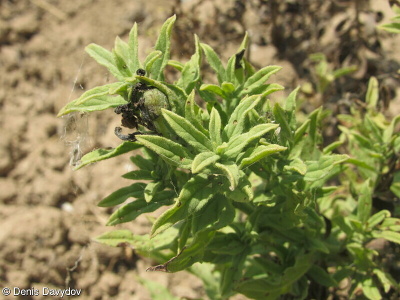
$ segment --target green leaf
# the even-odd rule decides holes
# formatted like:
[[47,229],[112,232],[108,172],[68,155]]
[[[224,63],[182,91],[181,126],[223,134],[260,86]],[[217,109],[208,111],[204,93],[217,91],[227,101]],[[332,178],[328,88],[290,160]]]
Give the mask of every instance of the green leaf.
[[192,161],[191,156],[183,146],[170,140],[160,136],[150,135],[140,135],[136,137],[139,143],[152,150],[161,156],[163,160],[172,165],[178,167],[187,169],[191,169]]
[[307,273],[313,280],[319,284],[324,286],[329,287],[337,286],[337,283],[330,274],[329,274],[322,268],[317,265],[313,265]]
[[369,81],[366,97],[366,102],[368,106],[369,110],[370,109],[376,110],[376,108],[379,96],[379,88],[377,79],[375,77],[371,77]]
[[215,71],[220,85],[222,84],[222,82],[226,80],[226,72],[224,67],[220,59],[216,53],[209,45],[202,43],[200,45],[203,50],[207,60],[210,65],[214,70]]
[[122,175],[123,178],[133,180],[152,180],[154,179],[152,175],[151,171],[147,170],[135,170]]
[[366,224],[367,226],[367,228],[372,229],[379,224],[385,219],[390,217],[391,215],[389,211],[387,210],[381,210],[373,215],[369,218]]
[[155,165],[152,159],[147,158],[140,154],[139,155],[131,156],[130,159],[134,165],[135,164],[139,169],[143,170],[152,171],[155,169]]
[[383,238],[389,241],[400,244],[400,233],[398,232],[389,231],[383,230],[385,231],[374,231],[372,232],[372,236],[375,238]]
[[251,110],[258,104],[262,97],[256,95],[254,96],[246,97],[240,101],[238,106],[235,109],[231,115],[227,125],[226,125],[224,129],[224,133],[228,140],[237,135],[241,134],[244,130],[245,122],[246,117],[250,110]]
[[293,140],[293,132],[290,125],[289,124],[289,119],[285,112],[277,102],[274,106],[273,111],[274,116],[277,123],[279,123],[279,124],[281,128],[280,132],[280,136],[285,140],[292,142]]
[[296,145],[303,140],[303,138],[306,132],[310,125],[311,121],[310,119],[307,119],[303,124],[299,126],[295,132],[294,137],[294,144]]
[[92,43],[85,48],[85,51],[101,65],[105,67],[109,70],[112,75],[120,81],[124,81],[124,76],[122,75],[118,69],[118,67],[114,64],[114,60],[111,52],[96,44]]
[[357,216],[360,221],[364,224],[366,224],[367,220],[370,218],[372,206],[372,198],[370,184],[370,179],[367,179],[361,186],[357,207]]
[[390,191],[395,195],[396,195],[396,197],[400,198],[400,171],[398,171],[394,173],[393,179],[392,183],[390,187]]
[[296,130],[297,126],[296,119],[296,102],[297,94],[300,88],[300,86],[298,87],[292,91],[286,99],[284,108],[286,112],[288,119],[288,124],[289,124],[292,131]]
[[361,160],[359,160],[355,158],[349,158],[346,162],[362,168],[368,169],[368,170],[376,172],[376,168],[373,167],[365,162]]
[[195,48],[196,46],[195,54],[193,54],[191,58],[185,65],[182,71],[181,77],[178,82],[177,85],[183,88],[188,95],[192,90],[193,90],[197,83],[200,79],[200,70],[201,54],[199,40],[196,34],[195,36]]
[[384,288],[385,293],[388,293],[391,287],[398,288],[399,286],[399,284],[394,280],[390,274],[383,271],[377,268],[376,267],[373,271],[373,272],[377,277],[383,286]]
[[382,299],[382,297],[379,291],[379,289],[376,285],[372,278],[367,278],[363,280],[362,285],[362,289],[363,293],[368,299],[373,300],[378,300]]
[[219,160],[221,156],[219,156],[213,152],[208,151],[206,152],[202,152],[197,155],[194,159],[192,165],[192,172],[193,174],[201,172],[203,169]]
[[152,240],[148,235],[134,235],[128,230],[118,230],[107,232],[96,238],[95,237],[95,241],[107,245],[115,247],[122,245],[127,244],[131,245],[136,252],[149,254],[150,252],[155,251],[159,249],[164,249],[169,247],[174,241],[178,232],[177,228],[172,228],[161,234]]
[[144,66],[145,68],[146,74],[149,78],[156,79],[157,75],[158,74],[153,74],[151,70],[156,61],[160,60],[162,56],[163,53],[161,51],[155,50],[148,54],[144,62]]
[[128,78],[132,76],[132,72],[130,71],[126,61],[125,61],[123,57],[121,57],[113,48],[112,53],[112,57],[114,61],[115,67],[116,65],[119,71],[121,75],[122,74],[124,78]]
[[278,66],[268,66],[261,69],[254,74],[250,77],[247,80],[244,85],[243,89],[240,94],[240,96],[243,96],[251,93],[252,90],[257,88],[262,85],[268,80],[271,75],[279,71],[282,67]]
[[400,23],[394,22],[395,23],[390,23],[382,25],[381,25],[378,27],[392,33],[400,33]]
[[140,148],[141,146],[139,143],[126,141],[128,142],[124,142],[115,148],[109,149],[97,149],[84,155],[81,159],[79,165],[74,168],[74,170],[77,170],[89,164],[121,155],[126,153]]
[[220,286],[221,294],[223,299],[228,299],[232,295],[232,291],[240,280],[242,279],[244,266],[246,259],[250,252],[250,247],[244,249],[241,253],[232,257],[231,263],[223,267],[221,274]]
[[155,50],[158,50],[162,52],[162,56],[161,59],[156,61],[153,65],[151,69],[151,73],[154,79],[158,80],[163,81],[164,79],[163,71],[168,62],[170,54],[170,41],[172,28],[176,18],[175,14],[172,17],[168,18],[162,27],[157,41],[155,46]]
[[113,83],[102,86],[99,86],[89,90],[84,93],[78,98],[70,102],[62,108],[59,112],[57,116],[59,117],[65,115],[69,113],[78,111],[81,112],[88,112],[104,110],[111,107],[114,107],[128,103],[120,96],[110,96],[110,90],[114,90],[115,88],[120,87],[120,83]]
[[207,91],[212,93],[218,96],[219,96],[224,99],[227,99],[227,96],[223,89],[220,86],[212,84],[202,84],[200,88],[200,91]]
[[231,191],[235,190],[238,185],[240,177],[239,167],[234,163],[230,163],[228,162],[223,164],[219,163],[215,163],[216,167],[221,170],[228,179],[230,183],[230,187],[229,187]]
[[307,172],[304,178],[307,181],[316,181],[321,179],[328,175],[335,165],[340,164],[346,161],[347,161],[348,157],[347,155],[324,155],[318,160],[320,161],[307,161],[306,163],[308,171]]
[[220,195],[216,197],[211,198],[200,210],[193,214],[191,230],[193,235],[202,230],[206,228],[212,228],[213,230],[217,230],[222,228],[230,224],[233,220],[235,216],[235,209],[230,201]]
[[182,72],[183,69],[185,65],[182,63],[178,61],[174,60],[169,60],[168,62],[168,66],[170,66],[181,72]]
[[146,186],[146,183],[137,182],[129,186],[119,189],[103,199],[103,200],[98,203],[98,206],[103,207],[110,207],[118,205],[124,202],[129,198],[131,197],[135,198],[139,198],[143,197],[143,193]]
[[289,165],[284,166],[284,170],[289,171],[296,172],[301,175],[305,175],[307,171],[307,165],[299,158],[294,158],[290,163]]
[[268,132],[277,128],[280,125],[269,123],[267,124],[262,124],[255,126],[248,132],[232,138],[227,144],[226,151],[225,149],[224,155],[229,158],[236,158],[249,143],[255,140],[260,138]]
[[129,71],[130,75],[134,74],[136,70],[136,68],[131,68],[130,63],[130,51],[131,51],[127,43],[122,40],[117,36],[115,41],[114,52],[125,62],[126,66],[126,70]]
[[280,146],[275,144],[271,144],[266,146],[262,145],[258,146],[247,156],[242,158],[241,162],[240,163],[240,169],[241,169],[246,166],[253,164],[258,161],[270,155],[283,151],[287,150],[287,147]]
[[180,137],[199,152],[204,151],[212,151],[213,149],[211,141],[201,132],[194,127],[189,121],[182,117],[176,114],[171,111],[163,109],[162,112],[165,119],[171,127],[176,133]]
[[194,176],[188,181],[184,185],[176,201],[174,206],[163,213],[156,221],[153,225],[151,232],[151,236],[153,237],[182,220],[189,217],[191,215],[197,210],[199,205],[201,201],[206,201],[212,197],[214,192],[211,187],[209,187],[210,182],[204,174],[199,174]]
[[128,45],[130,50],[129,51],[129,61],[128,59],[129,66],[132,72],[136,73],[137,69],[142,68],[142,67],[139,60],[138,53],[138,34],[137,23],[135,22],[129,34],[129,38]]
[[253,200],[254,196],[253,189],[249,180],[247,176],[243,171],[239,170],[239,181],[237,186],[236,189],[232,190],[226,190],[224,194],[228,198],[236,202],[248,202],[252,200]]
[[175,272],[186,269],[195,263],[201,261],[204,254],[204,249],[210,242],[215,234],[215,231],[211,231],[205,230],[197,234],[190,245],[182,250],[178,255],[172,258],[164,264],[153,267],[147,269],[147,271],[154,271]]
[[216,149],[216,147],[222,144],[221,131],[222,124],[221,122],[221,118],[218,111],[214,106],[211,111],[209,125],[209,133],[211,141],[214,147],[212,148]]
[[208,134],[208,131],[203,127],[202,122],[202,111],[200,107],[195,103],[194,98],[194,90],[193,90],[188,97],[186,101],[185,110],[185,119],[191,123],[193,124],[193,126],[204,134]]
[[161,191],[153,198],[151,202],[148,202],[142,198],[129,203],[121,207],[112,214],[107,222],[107,226],[113,226],[134,220],[139,216],[146,213],[152,212],[165,205],[169,205],[173,204],[174,191]]
[[396,127],[397,123],[400,122],[400,115],[397,115],[397,116],[393,118],[390,124],[384,131],[383,137],[383,141],[386,143],[389,143],[393,136],[393,132],[395,127]]
[[244,49],[240,50],[235,54],[229,58],[226,69],[226,81],[229,82],[233,83],[236,86],[238,82],[237,83],[236,72],[236,67],[239,65],[237,60],[242,58],[244,53]]
[[152,201],[155,194],[157,194],[162,187],[163,186],[162,182],[158,181],[159,182],[151,182],[146,185],[144,192],[144,197],[146,202],[148,203]]

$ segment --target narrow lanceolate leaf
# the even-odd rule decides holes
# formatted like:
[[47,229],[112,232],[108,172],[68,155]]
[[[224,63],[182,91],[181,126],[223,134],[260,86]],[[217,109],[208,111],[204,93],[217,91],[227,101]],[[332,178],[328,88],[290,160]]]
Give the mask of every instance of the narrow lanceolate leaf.
[[292,142],[293,138],[293,133],[288,121],[289,121],[285,111],[282,109],[278,103],[276,103],[273,109],[273,113],[275,117],[275,119],[279,124],[281,128],[280,134],[284,139],[285,140]]
[[195,103],[194,98],[194,90],[193,90],[188,97],[186,101],[185,108],[185,119],[189,121],[194,127],[200,131],[205,134],[208,134],[207,130],[203,127],[202,120],[202,109]]
[[198,173],[200,172],[209,165],[214,163],[220,159],[220,156],[219,156],[213,152],[202,152],[197,155],[194,159],[192,165],[192,173]]
[[195,263],[201,261],[204,254],[205,247],[208,245],[215,235],[215,231],[209,230],[205,230],[196,235],[192,242],[189,246],[185,248],[176,256],[171,259],[167,262],[161,265],[155,266],[147,269],[147,271],[152,271],[175,272],[180,271],[185,269],[191,266]]
[[115,42],[114,50],[125,62],[128,70],[133,71],[131,70],[136,71],[135,69],[131,69],[129,65],[130,55],[130,50],[128,44],[122,40],[117,36]]
[[120,96],[111,96],[110,93],[120,86],[120,83],[114,83],[101,86],[99,86],[89,90],[84,93],[78,98],[70,102],[65,106],[61,109],[57,116],[59,117],[67,114],[73,112],[89,112],[103,110],[111,107],[115,107],[119,105],[126,104],[126,101]]
[[224,99],[228,98],[227,97],[226,93],[224,91],[220,86],[212,84],[202,84],[200,88],[200,91],[206,91],[214,94]]
[[145,189],[146,183],[137,182],[129,186],[125,187],[124,187],[114,192],[108,196],[98,203],[98,206],[103,207],[109,207],[118,205],[126,201],[129,197],[138,198],[143,197],[144,187]]
[[122,175],[123,178],[133,180],[153,180],[152,172],[148,170],[135,170]]
[[294,158],[290,163],[290,164],[285,166],[283,170],[295,172],[301,175],[305,175],[307,171],[307,165],[299,158]]
[[274,124],[268,123],[270,124],[261,124],[251,128],[249,132],[240,135],[232,138],[228,143],[224,155],[227,157],[234,158],[234,160],[248,144],[254,140],[260,138],[268,132],[275,129],[280,126],[278,124]]
[[245,125],[245,121],[246,117],[250,110],[254,108],[260,101],[261,97],[255,95],[242,99],[231,115],[227,125],[225,126],[224,131],[228,139],[242,133]]
[[304,178],[307,181],[316,181],[323,178],[328,175],[335,165],[345,162],[349,157],[346,155],[325,155],[320,158],[319,161],[309,161],[305,164],[307,164],[307,170],[308,170]]
[[376,106],[378,101],[379,95],[379,91],[378,82],[376,78],[375,77],[371,77],[369,81],[366,97],[366,103],[368,104],[368,108],[372,109],[376,109]]
[[214,106],[211,111],[209,125],[209,132],[210,138],[213,144],[214,148],[222,144],[221,131],[222,126],[221,122],[221,118],[218,111]]
[[85,48],[85,51],[101,65],[107,68],[113,76],[117,78],[118,80],[123,81],[124,77],[120,72],[117,67],[114,63],[114,60],[111,52],[96,44],[92,43]]
[[163,213],[156,221],[153,225],[151,232],[151,236],[153,237],[182,220],[189,217],[192,214],[196,212],[201,201],[205,202],[213,196],[213,190],[210,186],[209,187],[210,183],[205,174],[199,174],[194,176],[188,181],[184,185],[176,201],[174,206]]
[[150,202],[145,201],[143,198],[136,200],[121,207],[112,214],[107,222],[107,226],[113,226],[134,220],[139,216],[145,213],[153,212],[162,206],[169,205],[173,204],[173,197],[176,193],[172,191],[164,191],[157,194],[157,197],[154,197],[154,200]]
[[213,230],[217,230],[222,228],[230,224],[233,220],[235,216],[235,209],[231,202],[226,198],[219,194],[218,196],[210,200],[203,208],[193,215],[191,226],[192,234],[194,235],[198,232],[206,228],[212,228]]
[[181,72],[182,72],[183,68],[184,68],[184,64],[178,61],[174,60],[169,60],[168,62],[168,66],[170,66]]
[[151,77],[157,80],[163,81],[164,79],[163,71],[168,62],[170,55],[170,43],[171,31],[174,23],[176,19],[175,15],[166,20],[162,27],[157,41],[155,46],[155,50],[158,50],[162,52],[162,58],[154,63],[151,69],[151,72],[154,77]]
[[179,136],[189,144],[200,152],[203,151],[212,151],[213,149],[211,141],[201,132],[194,127],[189,121],[173,112],[168,110],[162,109],[163,116],[170,126],[176,133]]
[[235,163],[231,162],[232,163],[223,163],[225,164],[219,163],[215,163],[215,166],[223,172],[223,173],[228,179],[230,183],[230,187],[228,188],[232,191],[235,190],[238,185],[240,177],[240,173],[239,168]]
[[196,46],[195,54],[193,54],[191,58],[185,65],[182,71],[181,77],[177,84],[184,89],[187,94],[189,94],[193,89],[196,85],[197,83],[200,79],[200,70],[201,54],[199,41],[197,35],[195,35],[195,48]]
[[364,224],[365,224],[370,217],[371,213],[372,205],[372,198],[370,184],[370,180],[368,179],[361,185],[360,194],[358,199],[357,212],[357,216],[360,221]]
[[146,202],[148,203],[152,201],[154,196],[155,196],[162,187],[162,182],[158,181],[159,182],[151,182],[147,184],[144,190],[144,197]]
[[155,50],[150,53],[149,53],[144,62],[144,66],[146,73],[147,76],[153,79],[156,79],[157,76],[158,75],[153,73],[152,68],[156,61],[161,60],[162,56],[163,53],[161,51]]
[[226,80],[225,69],[220,59],[214,50],[208,45],[207,44],[201,43],[201,47],[203,50],[206,57],[207,61],[209,64],[214,70],[216,72],[219,84],[223,84],[221,83]]
[[230,199],[237,202],[248,202],[252,200],[253,200],[254,196],[253,190],[250,181],[249,181],[247,176],[243,171],[239,170],[239,181],[238,185],[236,189],[232,191],[225,191],[225,196]]
[[183,146],[170,140],[160,136],[150,135],[141,135],[136,137],[139,143],[152,150],[158,154],[168,163],[174,166],[187,169],[191,169],[192,160],[190,155]]
[[292,91],[286,99],[284,108],[286,112],[288,119],[288,123],[292,131],[296,130],[297,126],[296,117],[296,102],[297,94],[300,88],[300,86],[296,88],[296,89]]
[[322,268],[317,265],[313,265],[307,273],[312,279],[321,285],[328,287],[335,286],[337,285],[337,283],[329,273]]
[[288,148],[279,145],[273,144],[265,146],[266,145],[261,145],[255,148],[253,152],[247,157],[246,157],[241,160],[240,167],[241,169],[246,166],[250,165],[270,155],[283,151],[284,151]]
[[390,217],[391,215],[391,213],[387,210],[382,210],[373,215],[368,219],[367,224],[366,224],[369,229],[372,229],[379,224],[385,219]]
[[143,146],[139,144],[139,143],[127,141],[128,142],[123,142],[122,144],[115,148],[109,149],[97,149],[83,156],[80,161],[81,163],[73,169],[77,170],[89,164],[114,157],[140,148],[141,147]]
[[399,232],[389,231],[374,231],[373,230],[372,235],[374,238],[383,238],[389,241],[400,244],[400,234]]
[[271,75],[279,71],[282,67],[278,66],[268,66],[261,69],[254,74],[250,77],[247,80],[244,85],[242,93],[243,95],[248,94],[248,91],[254,88],[263,84],[268,80]]
[[114,61],[115,67],[116,65],[119,71],[123,76],[124,78],[128,78],[132,76],[132,74],[128,67],[127,63],[122,56],[120,56],[113,48],[112,52],[112,56]]
[[129,34],[129,39],[128,43],[129,49],[129,59],[128,61],[129,67],[134,74],[136,73],[136,70],[142,67],[139,60],[138,55],[138,36],[137,23],[135,22]]

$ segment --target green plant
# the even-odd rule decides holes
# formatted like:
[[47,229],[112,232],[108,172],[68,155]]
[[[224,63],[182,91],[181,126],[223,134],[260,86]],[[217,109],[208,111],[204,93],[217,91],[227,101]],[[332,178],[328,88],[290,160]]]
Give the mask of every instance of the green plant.
[[[59,116],[74,112],[88,112],[124,106],[131,103],[124,118],[130,118],[141,134],[129,135],[121,145],[111,150],[97,149],[83,156],[78,168],[140,148],[143,154],[132,156],[131,160],[138,169],[123,175],[135,183],[114,192],[99,203],[101,207],[118,206],[106,225],[115,225],[133,220],[140,215],[166,206],[160,217],[154,221],[150,235],[138,236],[127,230],[117,230],[106,233],[95,240],[110,245],[117,246],[129,243],[139,254],[151,257],[161,263],[147,270],[171,272],[187,270],[200,278],[210,299],[226,299],[238,292],[254,299],[282,299],[327,298],[328,287],[334,288],[345,278],[353,281],[351,293],[355,295],[360,291],[370,299],[378,299],[380,294],[399,289],[398,285],[380,265],[375,252],[364,245],[378,236],[399,244],[400,238],[398,225],[399,219],[393,218],[389,210],[372,213],[372,198],[380,175],[386,174],[383,166],[387,157],[398,151],[399,134],[392,131],[398,118],[383,129],[388,144],[382,146],[385,157],[380,163],[382,168],[375,171],[378,175],[368,180],[351,174],[355,172],[363,176],[364,169],[371,170],[363,163],[358,151],[349,152],[356,157],[332,153],[348,139],[350,148],[355,146],[351,143],[357,136],[355,128],[343,129],[342,139],[323,148],[320,130],[323,119],[329,114],[321,108],[314,110],[301,125],[296,120],[296,89],[286,99],[283,106],[268,100],[267,95],[284,88],[276,83],[264,83],[281,67],[269,66],[256,71],[244,55],[248,42],[247,34],[237,52],[229,59],[226,68],[213,49],[195,38],[196,53],[185,64],[169,59],[170,37],[175,17],[171,17],[164,23],[154,49],[142,63],[138,60],[136,23],[130,32],[128,44],[117,38],[112,53],[92,43],[86,48],[87,52],[114,75],[120,81],[91,89],[59,111]],[[155,102],[142,100],[138,111],[133,111],[142,95],[135,96],[139,84],[158,90]],[[203,83],[200,66],[204,57],[216,74],[216,83]],[[168,65],[180,71],[180,78],[172,84],[165,82],[164,69]],[[149,118],[143,110],[155,108],[160,112]],[[353,118],[358,125],[362,118],[354,113]],[[360,147],[368,153],[369,149],[361,143]]]

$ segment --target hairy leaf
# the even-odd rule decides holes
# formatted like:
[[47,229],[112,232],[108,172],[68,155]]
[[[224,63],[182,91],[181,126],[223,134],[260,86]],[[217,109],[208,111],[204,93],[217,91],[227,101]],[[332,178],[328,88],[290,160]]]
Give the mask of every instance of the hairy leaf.
[[168,163],[174,166],[187,169],[191,168],[192,161],[191,156],[183,146],[170,140],[160,136],[148,135],[141,135],[136,137],[139,143],[152,150],[158,154]]
[[115,148],[109,149],[97,149],[90,152],[83,156],[80,161],[80,164],[74,168],[76,170],[81,168],[89,164],[114,157],[124,154],[133,150],[139,149],[142,146],[138,143],[134,142],[130,142],[126,141],[128,142],[123,142],[122,144]]

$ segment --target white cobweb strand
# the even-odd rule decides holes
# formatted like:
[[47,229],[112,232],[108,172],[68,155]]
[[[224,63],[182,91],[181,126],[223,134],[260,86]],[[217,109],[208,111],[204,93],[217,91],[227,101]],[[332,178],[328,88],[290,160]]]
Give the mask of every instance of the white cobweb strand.
[[[75,112],[63,117],[64,121],[63,132],[61,138],[64,142],[70,149],[70,159],[69,163],[72,167],[78,165],[81,158],[83,154],[83,150],[88,142],[88,117],[86,113]],[[85,55],[83,55],[80,65],[75,78],[73,84],[67,103],[71,101],[72,95],[76,88],[79,76],[83,67],[85,59]],[[84,88],[80,85],[81,89]]]

